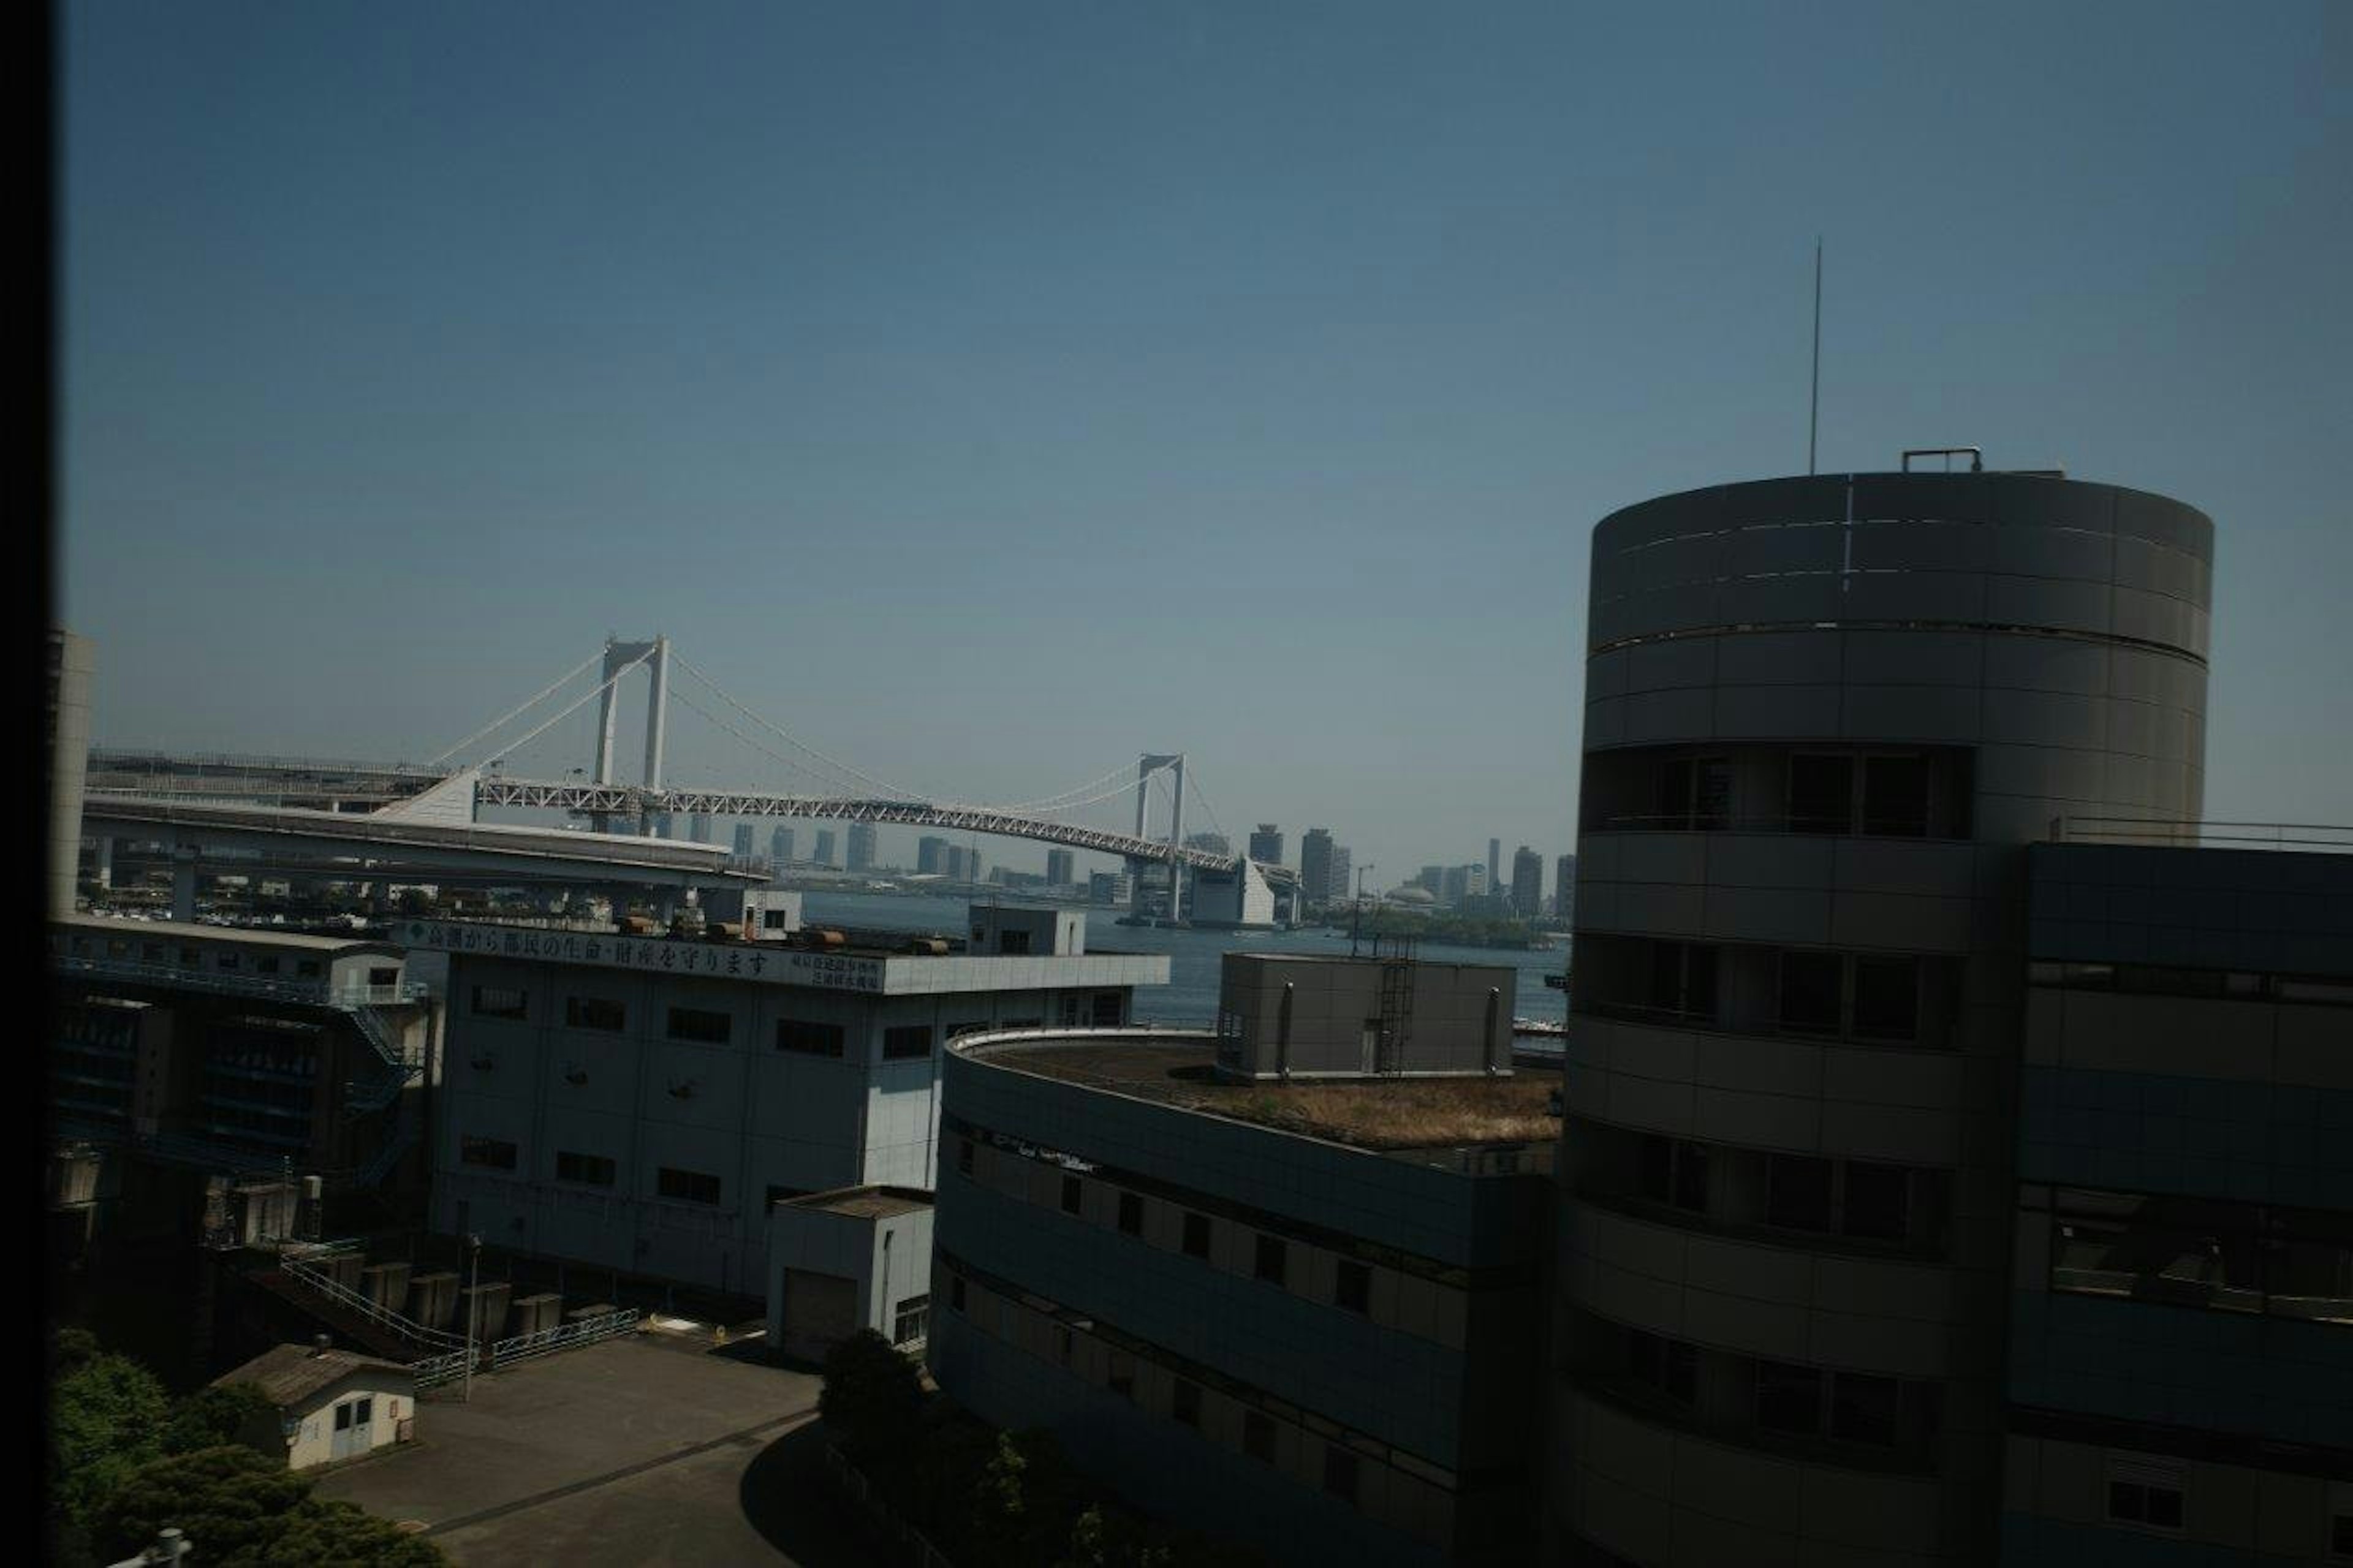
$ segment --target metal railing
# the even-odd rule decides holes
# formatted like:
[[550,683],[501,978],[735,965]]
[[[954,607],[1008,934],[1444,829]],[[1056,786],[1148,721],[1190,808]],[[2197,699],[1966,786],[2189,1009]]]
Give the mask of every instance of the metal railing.
[[421,1390],[456,1381],[464,1374],[471,1352],[462,1350],[422,1358],[408,1364],[415,1376],[417,1387]]
[[393,1333],[428,1349],[441,1352],[457,1351],[462,1356],[469,1345],[465,1338],[431,1328],[387,1309],[362,1292],[351,1289],[314,1266],[314,1260],[329,1257],[364,1253],[357,1241],[336,1241],[286,1250],[280,1257],[280,1270],[288,1277]]
[[642,1315],[638,1309],[630,1308],[490,1342],[489,1360],[492,1371],[554,1352],[598,1342],[635,1331]]
[[2105,842],[2152,846],[2353,852],[2353,826],[2236,822],[2194,819],[2168,819],[2065,815],[2052,819],[2052,838],[2062,842]]

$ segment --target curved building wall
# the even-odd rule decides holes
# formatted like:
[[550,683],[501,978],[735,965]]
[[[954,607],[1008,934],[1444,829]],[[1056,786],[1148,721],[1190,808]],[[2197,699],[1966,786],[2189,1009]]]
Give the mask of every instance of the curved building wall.
[[1569,1555],[1641,1563],[1959,1563],[1993,1555],[2025,925],[2025,847],[2067,818],[2193,819],[2201,812],[2211,522],[2180,502],[2116,487],[2028,476],[1859,474],[1736,484],[1650,500],[1605,518],[1594,533],[1577,890],[1547,1523]]

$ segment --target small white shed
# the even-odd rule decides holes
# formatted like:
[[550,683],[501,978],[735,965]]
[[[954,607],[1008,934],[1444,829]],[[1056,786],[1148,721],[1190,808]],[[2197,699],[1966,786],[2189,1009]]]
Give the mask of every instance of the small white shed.
[[300,1469],[356,1458],[412,1437],[416,1405],[416,1375],[407,1366],[344,1351],[290,1343],[280,1345],[215,1380],[215,1384],[256,1384],[279,1410],[275,1430],[244,1434],[248,1441],[265,1451],[284,1451],[290,1469]]

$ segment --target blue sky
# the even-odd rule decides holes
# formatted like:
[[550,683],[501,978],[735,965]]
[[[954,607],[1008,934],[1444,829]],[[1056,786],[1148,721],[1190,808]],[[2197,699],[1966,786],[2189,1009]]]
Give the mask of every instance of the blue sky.
[[[1388,882],[1424,863],[1571,847],[1589,528],[1611,509],[1658,492],[1804,468],[1812,243],[1827,238],[1821,467],[1886,468],[1905,446],[1976,443],[1997,466],[2047,467],[2180,496],[2218,521],[2209,816],[2330,823],[2353,819],[2353,700],[2343,626],[2352,571],[2353,8],[2339,4],[1645,6],[1302,5],[173,5],[96,0],[63,9],[62,610],[100,647],[97,733],[110,742],[417,757],[434,753],[619,633],[659,631],[760,712],[889,782],[972,800],[1040,797],[1148,751],[1187,751],[1223,826],[1327,825]],[[672,773],[691,782],[794,782],[692,714],[679,717]],[[512,764],[541,773],[585,761],[586,710]]]

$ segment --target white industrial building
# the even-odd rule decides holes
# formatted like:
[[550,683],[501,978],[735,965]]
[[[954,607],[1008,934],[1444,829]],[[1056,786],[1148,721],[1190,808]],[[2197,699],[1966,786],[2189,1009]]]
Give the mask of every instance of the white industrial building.
[[974,909],[972,952],[942,952],[939,941],[857,945],[830,931],[784,943],[602,935],[424,921],[404,922],[396,934],[413,948],[448,954],[448,1023],[434,1144],[433,1228],[479,1234],[494,1246],[649,1279],[752,1297],[765,1288],[768,1206],[778,1199],[875,1183],[928,1189],[934,1180],[939,1052],[944,1041],[972,1029],[1131,1023],[1134,987],[1166,983],[1167,957],[1083,952],[1083,920],[1060,910]]

